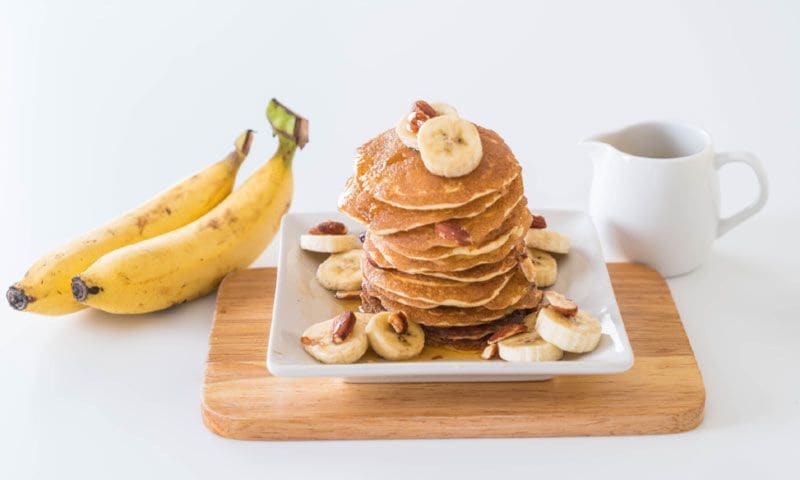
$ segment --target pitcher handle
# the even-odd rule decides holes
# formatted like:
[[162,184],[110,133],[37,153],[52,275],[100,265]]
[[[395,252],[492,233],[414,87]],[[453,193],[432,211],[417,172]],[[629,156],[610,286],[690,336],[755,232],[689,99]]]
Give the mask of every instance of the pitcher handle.
[[758,158],[752,154],[747,152],[725,152],[717,154],[715,161],[715,166],[718,171],[723,166],[730,163],[743,163],[749,166],[754,172],[759,184],[759,193],[757,198],[749,205],[740,211],[726,218],[720,219],[717,231],[717,237],[720,237],[742,222],[756,213],[764,207],[768,198],[768,183],[765,171],[762,164]]

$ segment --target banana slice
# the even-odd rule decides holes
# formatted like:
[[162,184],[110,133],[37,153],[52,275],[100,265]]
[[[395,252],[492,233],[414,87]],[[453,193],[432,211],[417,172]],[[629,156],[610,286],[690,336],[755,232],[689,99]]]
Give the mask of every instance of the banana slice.
[[539,249],[528,247],[528,256],[532,262],[535,268],[535,282],[537,286],[542,288],[552,286],[556,281],[558,272],[557,261],[553,256]]
[[402,312],[382,312],[373,316],[366,325],[366,332],[371,348],[381,357],[388,360],[405,360],[415,357],[423,350],[425,343],[424,332],[420,326],[413,321],[409,321]]
[[336,291],[353,291],[361,289],[362,277],[360,265],[363,253],[363,249],[354,249],[341,253],[332,254],[323,262],[319,266],[316,273],[316,277],[321,286],[329,290]]
[[300,238],[300,244],[301,248],[308,251],[324,253],[336,253],[362,248],[357,236],[349,234],[333,235],[325,235],[303,234]]
[[417,133],[410,129],[408,118],[408,114],[405,114],[400,120],[395,127],[395,131],[402,143],[408,147],[414,149],[418,149]]
[[525,237],[525,242],[528,247],[535,248],[549,252],[561,254],[565,254],[569,252],[570,246],[570,242],[568,237],[555,231],[548,229],[539,229],[533,228],[529,229]]
[[468,174],[477,168],[483,156],[482,144],[477,128],[470,122],[453,116],[439,116],[427,120],[418,131],[417,139],[422,160],[427,170],[436,175],[447,177],[460,177]]
[[547,341],[568,352],[579,353],[590,352],[596,348],[601,337],[601,322],[593,316],[582,310],[578,310],[577,314],[573,316],[565,316],[548,305],[539,310],[536,323],[536,331]]
[[564,352],[556,346],[546,341],[535,332],[527,332],[513,336],[498,343],[498,351],[500,358],[510,362],[531,362],[554,361],[562,359]]
[[341,316],[315,324],[305,330],[301,338],[301,342],[305,351],[320,362],[328,364],[345,364],[357,362],[366,352],[369,344],[364,327],[364,322],[357,320],[353,312],[344,312],[353,316],[350,330],[344,338],[335,337],[336,327],[342,324]]
[[[401,142],[410,148],[419,150],[418,139],[418,132],[411,129],[410,122],[409,123],[410,114],[406,113],[396,125],[395,130]],[[441,102],[428,104],[436,112],[437,116],[450,116],[458,118],[458,113],[455,108],[448,104]]]

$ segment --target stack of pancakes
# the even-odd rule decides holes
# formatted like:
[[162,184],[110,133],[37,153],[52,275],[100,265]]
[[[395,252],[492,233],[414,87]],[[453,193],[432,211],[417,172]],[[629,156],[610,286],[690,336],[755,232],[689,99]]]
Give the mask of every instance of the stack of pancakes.
[[462,177],[448,178],[432,174],[425,167],[418,151],[404,145],[392,128],[359,148],[355,175],[348,180],[338,206],[345,214],[367,225],[364,244],[362,299],[365,311],[401,311],[426,329],[426,343],[475,350],[484,347],[486,338],[506,324],[521,322],[526,313],[538,306],[542,294],[518,266],[524,252],[524,236],[533,221],[524,194],[520,166],[504,141],[493,131],[478,127],[483,149],[483,158],[475,170]]

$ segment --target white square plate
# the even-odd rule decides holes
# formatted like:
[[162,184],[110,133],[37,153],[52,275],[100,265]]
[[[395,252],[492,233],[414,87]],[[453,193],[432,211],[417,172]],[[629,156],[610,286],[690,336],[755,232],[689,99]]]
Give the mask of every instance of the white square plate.
[[359,363],[344,365],[328,365],[317,362],[303,350],[299,340],[303,331],[310,325],[333,317],[343,310],[343,305],[315,281],[315,271],[326,255],[300,250],[299,237],[311,227],[325,220],[334,219],[344,222],[351,232],[359,233],[365,228],[337,213],[289,213],[283,219],[277,275],[277,284],[267,359],[267,366],[272,375],[288,377],[336,377],[352,382],[522,381],[547,379],[555,375],[592,374],[606,374],[625,371],[633,365],[633,354],[616,301],[593,222],[584,212],[559,210],[539,210],[547,219],[549,227],[568,235],[571,241],[571,250],[568,255],[558,256],[559,279],[552,288],[575,300],[581,308],[595,315],[601,320],[603,336],[597,349],[587,354],[566,356],[562,361],[531,363],[512,363],[503,361],[467,360],[445,360]]

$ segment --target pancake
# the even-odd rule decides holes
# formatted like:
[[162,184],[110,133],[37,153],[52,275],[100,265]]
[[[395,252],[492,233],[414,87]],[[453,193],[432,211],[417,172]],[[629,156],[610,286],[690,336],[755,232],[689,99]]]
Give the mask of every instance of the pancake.
[[512,251],[504,259],[499,262],[483,264],[466,270],[450,272],[427,272],[417,273],[413,275],[423,275],[428,277],[432,277],[458,281],[466,283],[485,281],[507,272],[518,265],[518,255],[516,251]]
[[360,309],[364,312],[369,313],[377,313],[381,312],[385,310],[379,298],[375,297],[371,295],[367,292],[367,288],[363,288],[361,292],[360,296],[362,304]]
[[526,316],[531,310],[526,309],[522,310],[518,310],[495,321],[489,322],[482,324],[468,326],[446,327],[437,327],[423,326],[426,335],[426,339],[431,338],[446,340],[472,340],[485,339],[507,325],[516,324],[523,324]]
[[366,224],[370,224],[371,215],[370,210],[373,203],[372,197],[364,190],[358,186],[355,177],[349,177],[346,182],[344,190],[338,200],[338,207],[340,211],[352,219],[360,223]]
[[440,306],[472,307],[487,304],[499,295],[514,274],[513,270],[483,282],[465,283],[458,281],[405,273],[394,270],[384,270],[373,265],[365,258],[362,262],[362,272],[364,281],[389,295],[403,298],[402,302],[421,302],[411,304],[415,306],[427,305]]
[[[521,213],[517,213],[517,209],[527,209],[527,201],[524,197],[521,177],[512,183],[507,193],[486,210],[477,216],[461,219],[448,220],[447,223],[466,232],[473,245],[479,245],[483,243],[494,234],[496,235],[507,219],[516,214],[520,220],[524,217]],[[429,224],[410,230],[379,236],[393,249],[401,253],[410,252],[423,252],[436,247],[444,247],[451,248],[458,247],[459,243],[452,237],[443,237],[436,232],[436,224]],[[374,234],[374,229],[370,229]]]
[[369,224],[370,230],[377,234],[386,235],[403,231],[407,231],[423,226],[454,219],[469,218],[476,216],[482,213],[506,194],[517,181],[513,181],[507,189],[486,195],[472,201],[460,207],[435,210],[408,210],[396,207],[376,200],[364,189],[359,185],[355,177],[350,177],[346,182],[344,190],[338,201],[339,210],[351,218],[361,223]]
[[433,174],[426,169],[417,150],[409,148],[402,143],[393,129],[385,131],[359,148],[356,172],[358,181],[375,199],[396,207],[413,210],[436,210],[459,207],[486,195],[503,190],[521,173],[521,168],[510,149],[496,132],[477,126],[483,149],[483,157],[476,169],[469,174],[461,177],[449,178]]
[[462,308],[483,307],[489,310],[504,310],[520,301],[529,291],[535,289],[535,285],[528,281],[520,269],[516,269],[502,288],[498,291],[489,292],[488,299],[461,300],[448,297],[446,293],[441,294],[441,298],[435,301],[431,301],[418,297],[408,297],[395,291],[388,290],[371,282],[365,277],[364,284],[368,286],[369,290],[382,300],[386,298],[395,302],[420,309],[431,309],[446,306]]
[[475,325],[493,321],[506,316],[517,310],[537,308],[542,298],[542,292],[534,288],[514,305],[503,311],[486,309],[481,307],[468,308],[441,307],[430,309],[419,309],[399,303],[387,298],[379,298],[366,284],[361,297],[366,299],[363,307],[371,309],[366,311],[376,312],[385,310],[394,311],[402,311],[407,314],[410,319],[422,325],[443,327]]
[[432,272],[460,272],[487,264],[491,264],[503,261],[510,254],[524,251],[524,244],[517,238],[511,238],[497,250],[486,254],[474,256],[458,256],[450,257],[443,260],[425,261],[410,259],[391,251],[383,252],[374,246],[371,240],[371,236],[367,233],[363,247],[370,258],[381,268],[393,268],[408,273],[423,273],[428,274]]
[[484,254],[494,251],[511,239],[520,239],[525,235],[531,223],[532,217],[526,203],[514,208],[512,215],[505,219],[500,228],[495,230],[485,241],[476,245],[448,247],[437,246],[419,251],[413,243],[401,243],[394,240],[395,235],[381,236],[370,233],[373,243],[387,257],[387,249],[410,259],[428,261],[440,260],[455,256],[475,256]]
[[460,207],[434,210],[406,210],[377,201],[373,210],[370,223],[370,228],[374,233],[384,235],[402,231],[407,231],[422,226],[453,219],[470,218],[480,214],[490,207],[504,195],[506,191],[497,191],[471,201]]
[[425,343],[432,346],[443,347],[464,351],[471,351],[478,352],[483,350],[486,346],[486,341],[483,339],[458,339],[456,340],[439,338],[435,336],[428,337],[426,333]]

